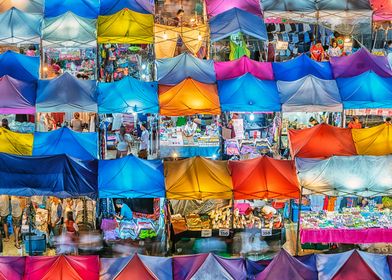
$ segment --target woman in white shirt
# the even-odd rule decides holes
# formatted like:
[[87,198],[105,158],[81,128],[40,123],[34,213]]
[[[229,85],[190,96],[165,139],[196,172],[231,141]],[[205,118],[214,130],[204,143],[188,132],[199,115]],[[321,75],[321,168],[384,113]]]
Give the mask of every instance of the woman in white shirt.
[[116,158],[121,158],[125,156],[127,156],[130,144],[131,144],[132,140],[130,135],[125,133],[127,132],[126,131],[124,126],[122,126],[120,127],[120,131],[117,135],[116,133],[116,147],[117,151]]

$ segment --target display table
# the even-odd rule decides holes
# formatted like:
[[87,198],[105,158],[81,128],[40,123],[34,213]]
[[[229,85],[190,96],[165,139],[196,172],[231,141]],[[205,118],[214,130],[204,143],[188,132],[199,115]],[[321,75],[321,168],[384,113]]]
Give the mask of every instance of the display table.
[[219,154],[220,147],[218,146],[205,147],[193,146],[160,146],[160,157],[163,158],[173,157],[174,154],[181,158],[184,157],[193,157],[197,156],[206,157],[211,157],[215,154],[217,157]]
[[376,228],[369,228],[367,229],[300,229],[300,235],[301,243],[337,243],[354,244],[377,243],[392,243],[392,229]]

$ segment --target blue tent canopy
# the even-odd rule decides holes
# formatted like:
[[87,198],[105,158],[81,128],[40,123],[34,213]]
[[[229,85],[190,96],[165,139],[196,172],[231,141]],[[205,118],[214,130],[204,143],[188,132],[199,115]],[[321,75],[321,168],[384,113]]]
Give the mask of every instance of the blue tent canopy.
[[36,106],[38,112],[97,112],[96,93],[96,81],[90,80],[80,80],[66,72],[62,75],[52,80],[39,80],[38,84],[38,88]]
[[113,83],[98,83],[98,111],[103,114],[108,113],[159,113],[158,90],[157,82],[146,82],[140,81],[128,76],[121,80]]
[[97,18],[99,14],[100,5],[100,1],[94,0],[45,0],[45,9],[44,16],[47,18],[52,17],[56,17],[68,12],[71,12],[81,17],[90,18]]
[[266,27],[261,17],[237,8],[233,8],[210,19],[211,42],[215,42],[226,38],[235,33],[241,32],[248,35],[261,40],[268,40],[267,32]]
[[126,8],[133,11],[146,14],[152,14],[154,11],[154,2],[153,2],[149,0],[101,0],[100,11],[100,15],[112,15]]
[[37,86],[35,82],[26,82],[15,79],[7,75],[0,77],[0,114],[34,114],[35,112],[36,88]]
[[300,79],[308,75],[312,75],[318,78],[326,80],[332,80],[333,78],[332,70],[331,66],[329,62],[317,62],[313,60],[309,57],[304,54],[296,58],[288,61],[284,62],[273,63],[273,68],[276,80],[289,81],[295,81]]
[[367,71],[357,76],[349,78],[338,78],[337,81],[343,103],[344,109],[360,109],[383,108],[392,108],[392,78],[388,78],[382,77],[371,71]]
[[175,85],[179,83],[185,79],[189,77],[200,82],[205,83],[215,83],[216,79],[213,60],[205,60],[199,59],[188,53],[183,53],[173,58],[169,58],[161,59],[156,61],[157,69],[157,79],[159,84],[170,85]]
[[241,112],[263,112],[280,111],[281,109],[279,95],[275,81],[261,80],[248,73],[240,77],[228,80],[218,81],[218,90],[220,101],[222,111]]
[[43,0],[25,0],[21,1],[9,0],[1,0],[0,3],[0,12],[4,12],[9,10],[14,7],[24,12],[32,14],[43,14]]
[[83,160],[92,160],[98,158],[98,135],[94,132],[89,133],[75,132],[66,127],[49,132],[34,132],[33,156],[55,155],[64,154]]
[[0,76],[8,75],[18,80],[29,82],[37,81],[39,77],[39,73],[40,57],[33,57],[27,56],[10,51],[0,54]]
[[129,156],[114,160],[100,160],[98,169],[99,171],[98,183],[99,195],[100,198],[117,198],[121,197],[126,198],[159,198],[165,196],[165,187],[163,171],[163,163],[159,160],[146,160],[140,159],[130,154]]
[[93,198],[97,198],[97,160],[91,161],[82,161],[63,155],[37,157],[17,156],[0,153],[0,194],[23,196],[31,196],[35,195],[44,196],[53,196],[61,198],[71,197],[86,196]]

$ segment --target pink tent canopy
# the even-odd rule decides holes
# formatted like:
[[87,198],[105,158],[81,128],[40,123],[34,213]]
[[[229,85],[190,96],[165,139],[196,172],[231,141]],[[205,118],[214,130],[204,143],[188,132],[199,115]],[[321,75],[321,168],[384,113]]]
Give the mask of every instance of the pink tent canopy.
[[25,258],[23,257],[0,257],[0,280],[7,280],[11,279],[16,280],[23,279],[24,270],[25,266]]
[[261,16],[262,14],[261,7],[259,1],[260,0],[206,0],[207,12],[209,17],[212,17],[234,8],[238,8],[253,14]]
[[392,1],[388,0],[372,0],[371,3],[374,12],[373,17],[373,21],[387,21],[392,20]]
[[274,80],[274,75],[272,67],[272,63],[268,62],[260,62],[249,59],[247,56],[244,56],[239,59],[233,61],[221,62],[215,62],[214,65],[217,80],[225,80],[235,78],[243,75],[247,73],[251,73],[254,76],[262,80]]

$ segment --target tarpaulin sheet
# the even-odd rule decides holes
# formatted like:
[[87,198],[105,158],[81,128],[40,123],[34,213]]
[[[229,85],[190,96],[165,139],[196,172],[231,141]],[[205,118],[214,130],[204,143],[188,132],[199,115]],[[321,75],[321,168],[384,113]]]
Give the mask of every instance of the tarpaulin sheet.
[[0,258],[0,279],[2,280],[6,280],[10,279],[15,280],[22,280],[23,278],[25,267],[25,258],[23,257],[7,257],[3,256],[1,257]]
[[61,128],[50,132],[35,132],[34,135],[33,156],[55,155],[66,154],[72,157],[82,160],[92,160],[98,158],[98,134],[95,132],[75,132],[66,127]]
[[261,80],[255,77],[252,74],[248,73],[240,77],[229,80],[218,81],[218,90],[221,107],[221,110],[227,112],[273,112],[280,111],[281,107],[278,90],[275,81]]
[[241,161],[229,161],[229,170],[230,168],[233,183],[234,199],[265,199],[288,198],[299,198],[299,187],[294,160],[279,160],[267,157],[260,157],[258,158]]
[[40,57],[33,57],[20,54],[10,51],[0,54],[0,76],[8,75],[18,80],[25,81],[35,81],[39,79],[39,75]]
[[373,9],[374,12],[373,17],[373,21],[388,21],[392,20],[392,2],[387,0],[373,0],[369,1],[371,2]]
[[109,43],[132,44],[149,44],[153,43],[154,35],[153,24],[154,26],[154,16],[149,14],[143,14],[125,9],[112,15],[106,16],[98,16],[98,43]]
[[94,0],[45,0],[45,7],[44,14],[45,18],[57,17],[67,13],[67,12],[71,12],[81,17],[86,18],[96,19],[98,17],[100,6],[100,1]]
[[56,78],[51,80],[39,80],[38,85],[36,108],[38,112],[97,112],[96,89],[96,81],[92,80],[82,80],[78,79],[67,72]]
[[0,153],[3,153],[19,155],[32,155],[33,138],[33,134],[25,134],[13,132],[2,127],[0,127]]
[[260,16],[262,16],[260,1],[256,0],[206,0],[206,5],[207,13],[209,17],[213,17],[233,8],[238,8],[247,12]]
[[209,23],[210,25],[211,38],[211,42],[215,42],[226,38],[235,33],[241,32],[257,39],[264,40],[268,40],[267,32],[266,27],[261,17],[239,9],[237,8],[233,8],[210,19]]
[[392,154],[392,125],[387,123],[370,128],[360,129],[352,129],[352,134],[354,143],[358,154],[361,155],[385,155]]
[[14,7],[24,12],[34,14],[43,14],[43,0],[16,0],[18,1],[12,0],[1,0],[0,3],[0,12],[4,12],[9,10]]
[[35,114],[35,108],[36,90],[37,86],[35,82],[26,82],[15,79],[7,75],[0,78],[0,114]]
[[203,114],[220,115],[220,105],[216,84],[207,84],[201,83],[189,78],[174,86],[169,86],[159,85],[159,100],[160,114],[164,116],[182,116],[198,114]]
[[100,114],[123,113],[159,113],[158,90],[158,86],[156,82],[146,82],[135,79],[129,76],[127,76],[120,80],[112,83],[98,83],[98,110]]
[[335,155],[344,156],[357,155],[351,132],[351,129],[334,127],[326,124],[321,124],[314,127],[300,130],[289,129],[289,135],[290,149],[292,157],[311,158],[327,158]]
[[143,13],[148,13],[153,14],[154,12],[155,4],[154,6],[154,1],[148,0],[101,0],[100,3],[100,14],[103,15],[111,15],[116,13],[124,9],[128,9],[136,12]]
[[183,53],[173,58],[160,59],[156,61],[157,71],[157,79],[159,84],[170,85],[175,85],[181,82],[187,78],[191,78],[202,83],[213,83],[216,81],[214,68],[214,64],[213,60],[204,60],[197,58],[190,54],[186,53]]
[[216,74],[216,80],[223,80],[235,78],[243,75],[249,73],[258,78],[262,80],[274,80],[274,75],[272,67],[272,63],[268,62],[259,62],[251,59],[246,56],[244,56],[236,60],[221,62],[214,62],[214,66]]
[[175,161],[166,161],[164,164],[165,170],[167,199],[174,199],[183,200],[190,199],[232,199],[232,182],[227,165],[227,161],[219,161],[198,157]]
[[335,80],[323,80],[311,75],[308,75],[298,80],[289,82],[285,81],[278,81],[277,86],[280,94],[280,98],[282,105],[282,112],[342,112],[343,108],[337,84]]
[[17,156],[0,153],[0,193],[9,195],[24,196],[31,196],[35,195],[42,196],[55,196],[60,198],[86,196],[93,198],[97,198],[97,161],[82,161],[63,155],[35,157]]
[[140,159],[132,155],[130,155],[120,159],[112,160],[100,160],[98,167],[98,178],[99,198],[116,198],[120,197],[127,198],[158,198],[165,197],[165,185],[163,171],[163,165],[161,160],[146,160]]

